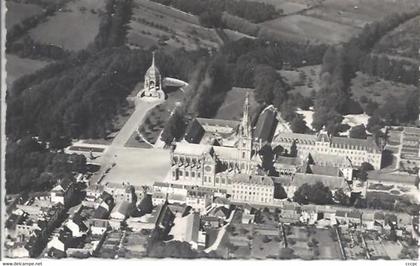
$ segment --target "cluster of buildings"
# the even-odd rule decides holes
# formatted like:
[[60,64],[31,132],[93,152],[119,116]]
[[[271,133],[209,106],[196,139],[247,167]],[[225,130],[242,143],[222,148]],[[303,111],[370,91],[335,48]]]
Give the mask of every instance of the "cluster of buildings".
[[308,134],[297,134],[286,131],[276,132],[277,119],[278,115],[275,109],[271,105],[262,111],[255,127],[252,127],[249,112],[249,101],[247,95],[244,105],[242,121],[236,121],[213,119],[196,118],[190,125],[183,141],[174,144],[171,153],[171,171],[172,181],[177,183],[209,187],[223,188],[231,191],[234,182],[238,182],[237,174],[258,175],[261,171],[264,159],[263,148],[269,146],[274,151],[281,151],[280,155],[276,152],[272,163],[277,174],[271,175],[280,177],[297,175],[298,179],[309,172],[308,168],[310,164],[314,169],[326,168],[328,173],[331,168],[337,169],[336,177],[340,176],[346,181],[351,181],[352,169],[365,163],[369,163],[374,169],[381,169],[382,152],[373,139],[369,138],[365,140],[330,136],[323,130],[314,135]]

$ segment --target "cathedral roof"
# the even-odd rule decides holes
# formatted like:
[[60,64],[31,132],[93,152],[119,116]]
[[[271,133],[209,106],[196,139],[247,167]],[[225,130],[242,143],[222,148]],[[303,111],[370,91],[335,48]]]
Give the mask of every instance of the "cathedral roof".
[[276,110],[272,108],[267,108],[263,110],[258,119],[254,133],[256,139],[263,141],[261,142],[271,141],[273,136],[277,120],[276,119]]
[[175,153],[179,154],[183,154],[193,156],[200,156],[206,153],[210,153],[212,150],[212,146],[210,145],[195,144],[182,142],[178,142],[174,151]]

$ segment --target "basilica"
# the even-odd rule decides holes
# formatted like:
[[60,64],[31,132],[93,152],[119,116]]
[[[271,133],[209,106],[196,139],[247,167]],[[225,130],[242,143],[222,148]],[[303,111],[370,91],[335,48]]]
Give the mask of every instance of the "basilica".
[[[333,137],[328,135],[326,131],[322,130],[316,134],[298,134],[290,132],[277,132],[275,108],[266,108],[260,115],[254,128],[251,124],[249,110],[249,95],[247,94],[243,108],[243,115],[241,121],[199,118],[195,118],[191,123],[183,140],[174,144],[171,151],[171,174],[172,182],[209,187],[231,188],[234,180],[239,174],[254,175],[267,175],[268,173],[262,170],[262,161],[261,150],[264,145],[270,145],[274,150],[280,147],[288,156],[276,156],[272,161],[278,176],[289,176],[294,177],[297,173],[306,174],[313,169],[310,165],[335,173],[334,176],[351,181],[352,169],[366,162],[372,165],[376,169],[381,169],[382,151],[371,138],[361,140],[344,137]],[[293,145],[296,152],[292,157],[290,153]],[[326,181],[331,178],[324,175]]]

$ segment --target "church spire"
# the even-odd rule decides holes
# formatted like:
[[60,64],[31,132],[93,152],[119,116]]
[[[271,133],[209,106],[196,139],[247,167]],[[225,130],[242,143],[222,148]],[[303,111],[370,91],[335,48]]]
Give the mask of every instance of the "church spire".
[[153,51],[152,54],[152,62],[151,67],[156,68],[155,65],[155,51]]
[[245,134],[249,136],[250,132],[250,127],[249,110],[249,92],[246,93],[246,95],[243,110],[242,127],[243,132],[244,136]]

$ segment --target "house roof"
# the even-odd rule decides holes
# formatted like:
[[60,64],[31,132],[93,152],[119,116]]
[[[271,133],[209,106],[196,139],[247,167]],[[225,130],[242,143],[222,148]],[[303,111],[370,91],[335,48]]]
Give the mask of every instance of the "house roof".
[[213,216],[217,217],[228,218],[230,214],[230,210],[223,206],[222,206],[212,209],[208,214],[208,216]]
[[105,208],[103,206],[99,206],[95,211],[93,215],[93,218],[98,219],[104,219],[108,217],[109,213],[109,211]]
[[108,227],[109,223],[109,221],[108,220],[100,219],[92,219],[91,221],[91,225],[94,227],[106,227],[104,228]]
[[65,190],[67,190],[69,188],[72,183],[72,181],[68,178],[63,178],[60,183],[61,187]]
[[85,219],[79,214],[77,213],[73,216],[72,220],[75,224],[79,226],[80,231],[86,232],[88,229],[88,228],[85,223]]
[[132,209],[132,204],[130,202],[126,201],[122,201],[118,203],[114,209],[113,213],[119,213],[126,217],[129,216],[130,213]]
[[186,228],[185,241],[189,242],[192,241],[197,242],[198,240],[198,235],[200,224],[200,215],[197,213],[193,213],[189,215],[188,216],[186,222]]

